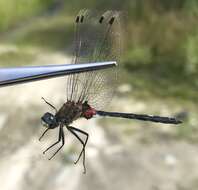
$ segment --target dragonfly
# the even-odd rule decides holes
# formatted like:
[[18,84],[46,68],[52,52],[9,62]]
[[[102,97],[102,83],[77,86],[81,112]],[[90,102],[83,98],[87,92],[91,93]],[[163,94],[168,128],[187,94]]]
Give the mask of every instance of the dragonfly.
[[[74,135],[82,145],[81,151],[77,159],[74,163],[76,164],[82,158],[84,173],[86,173],[85,158],[86,154],[85,149],[88,141],[89,135],[87,132],[73,126],[72,127],[72,122],[80,118],[90,119],[97,115],[103,117],[107,116],[112,117],[124,118],[163,123],[168,124],[178,124],[182,122],[174,118],[130,113],[110,112],[100,110],[110,102],[115,91],[117,78],[117,69],[109,68],[104,70],[74,74],[67,76],[66,91],[66,100],[62,106],[58,109],[48,101],[46,99],[42,98],[49,106],[55,110],[55,114],[47,112],[41,117],[41,121],[46,128],[39,140],[41,140],[48,130],[59,128],[58,140],[46,149],[43,153],[44,154],[60,142],[61,145],[53,154],[49,159],[50,161],[61,149],[65,143],[65,138],[64,129],[66,128],[70,133]],[[81,10],[77,15],[75,19],[74,45],[73,46],[74,51],[72,64],[91,62],[108,61],[114,61],[119,62],[122,50],[122,37],[121,12],[109,10],[101,14],[88,10]],[[85,139],[81,139],[80,135],[84,135]]]

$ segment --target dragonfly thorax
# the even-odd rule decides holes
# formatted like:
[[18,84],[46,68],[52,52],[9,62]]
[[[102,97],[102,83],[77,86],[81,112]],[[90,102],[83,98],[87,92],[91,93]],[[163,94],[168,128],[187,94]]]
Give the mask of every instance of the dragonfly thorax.
[[67,125],[71,124],[74,121],[82,117],[89,119],[93,117],[96,113],[95,109],[90,106],[86,101],[84,103],[80,102],[68,101],[67,102],[63,104],[63,105],[56,114],[55,116],[57,121],[60,123],[65,123],[63,124]]

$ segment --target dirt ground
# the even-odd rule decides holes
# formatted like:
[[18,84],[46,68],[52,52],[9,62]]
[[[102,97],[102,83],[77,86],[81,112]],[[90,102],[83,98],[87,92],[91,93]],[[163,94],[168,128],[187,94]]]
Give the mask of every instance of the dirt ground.
[[[90,136],[86,151],[87,155],[86,160],[87,172],[85,176],[83,172],[82,162],[75,165],[73,163],[78,155],[81,147],[79,143],[66,131],[66,144],[63,150],[51,161],[47,159],[51,154],[42,155],[42,152],[47,146],[55,141],[58,134],[57,130],[50,131],[40,143],[38,139],[44,129],[40,122],[40,118],[44,112],[51,110],[41,99],[42,96],[58,107],[65,101],[65,78],[53,79],[15,86],[0,89],[0,148],[1,152],[0,163],[0,190],[21,190],[30,189],[45,190],[75,190],[79,189],[86,190],[97,190],[101,189],[106,190],[126,190],[130,189],[139,190],[198,190],[198,149],[196,143],[191,143],[184,139],[176,139],[174,135],[176,128],[171,126],[130,121],[101,119],[97,118],[88,121],[83,119],[76,122],[73,125],[87,131]],[[171,113],[178,112],[177,107],[170,107],[160,102],[149,102],[132,99],[125,99],[124,96],[118,96],[112,102],[112,109],[131,112],[157,112],[165,115]],[[49,62],[63,63],[70,60],[59,54],[39,56],[34,64],[46,64]]]

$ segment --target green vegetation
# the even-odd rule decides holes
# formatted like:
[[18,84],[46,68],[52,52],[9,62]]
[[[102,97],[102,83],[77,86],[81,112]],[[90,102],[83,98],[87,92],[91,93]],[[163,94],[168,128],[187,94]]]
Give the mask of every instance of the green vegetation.
[[43,10],[44,10],[49,6],[52,4],[53,0],[10,0],[4,1],[6,0],[0,0],[0,30],[5,30],[12,26],[13,26],[18,22],[23,21],[21,20],[26,20],[31,17],[37,14],[41,14]]
[[46,17],[41,18],[43,19],[37,19],[32,23],[27,27],[22,30],[15,32],[14,38],[10,39],[10,38],[5,41],[9,42],[7,41],[12,42],[14,41],[17,45],[21,47],[28,46],[40,47],[49,50],[61,50],[66,48],[72,44],[74,31],[73,30],[73,23],[71,17],[70,17],[63,15],[59,15],[53,18]]
[[145,91],[160,97],[173,97],[197,100],[198,75],[197,42],[198,28],[196,23],[197,19],[198,2],[193,0],[189,1],[180,1],[177,0],[173,1],[140,1],[133,4],[133,11],[129,11],[130,22],[127,26],[127,50],[123,59],[125,67],[130,75],[127,79],[137,90]]

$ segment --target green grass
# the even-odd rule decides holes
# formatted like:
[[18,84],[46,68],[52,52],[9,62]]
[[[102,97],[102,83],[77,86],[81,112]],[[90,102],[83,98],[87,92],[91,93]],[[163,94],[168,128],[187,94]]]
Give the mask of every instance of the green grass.
[[[145,98],[150,96],[162,98],[174,98],[193,101],[197,101],[198,99],[197,92],[198,84],[198,80],[197,76],[194,76],[186,75],[183,73],[175,70],[175,71],[168,70],[168,68],[164,68],[164,69],[158,65],[140,66],[136,67],[131,65],[130,67],[124,68],[127,70],[123,72],[124,79],[122,76],[122,81],[131,85],[133,90],[133,94]],[[179,74],[176,73],[178,72]]]
[[52,4],[53,1],[51,0],[8,0],[0,0],[0,31],[2,31],[6,30],[10,27],[15,25],[17,23],[22,20],[26,20],[31,17],[40,13],[45,10],[48,6]]
[[67,49],[69,45],[70,46],[71,46],[73,39],[73,26],[72,19],[66,15],[58,15],[55,17],[50,17],[46,16],[46,17],[37,18],[33,19],[30,23],[25,23],[27,24],[23,27],[22,27],[10,32],[5,33],[1,39],[4,43],[13,43],[18,46],[21,47],[35,47],[42,48],[48,50],[54,50]]

